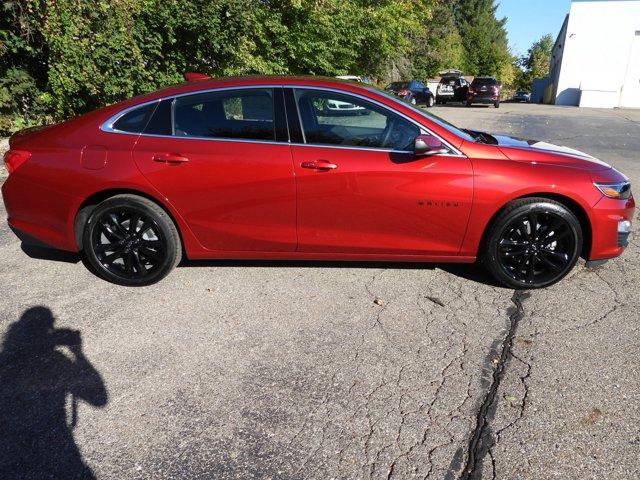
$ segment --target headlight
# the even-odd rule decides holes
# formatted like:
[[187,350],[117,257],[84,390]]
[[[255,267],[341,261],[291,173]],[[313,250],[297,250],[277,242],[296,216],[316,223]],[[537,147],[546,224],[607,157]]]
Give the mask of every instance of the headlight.
[[604,195],[610,198],[619,199],[626,199],[630,198],[631,194],[631,186],[630,182],[617,182],[615,183],[594,183],[594,186]]

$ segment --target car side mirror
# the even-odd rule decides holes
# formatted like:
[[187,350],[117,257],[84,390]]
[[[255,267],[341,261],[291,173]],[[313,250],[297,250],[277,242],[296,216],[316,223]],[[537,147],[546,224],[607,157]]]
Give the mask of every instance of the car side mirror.
[[436,137],[432,135],[426,135],[422,134],[417,136],[414,142],[414,155],[419,156],[428,156],[449,153],[449,149]]

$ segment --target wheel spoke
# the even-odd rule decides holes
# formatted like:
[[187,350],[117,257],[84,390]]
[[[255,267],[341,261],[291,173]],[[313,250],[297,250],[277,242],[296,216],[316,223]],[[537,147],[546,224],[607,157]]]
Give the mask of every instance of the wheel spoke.
[[136,233],[137,233],[137,227],[140,219],[140,215],[136,213],[133,213],[130,219],[128,231],[128,233],[132,235]]
[[552,243],[563,239],[570,235],[571,231],[567,229],[565,229],[558,231],[557,229],[554,233],[554,235],[545,237],[543,244],[545,247]]
[[115,242],[113,243],[106,243],[100,244],[94,247],[95,252],[98,253],[104,253],[108,251],[116,251],[122,248],[120,242]]
[[522,254],[527,250],[528,244],[524,242],[513,240],[502,240],[499,245],[500,251],[507,256],[518,256]]
[[116,214],[114,213],[110,213],[107,217],[107,221],[111,223],[113,233],[116,233],[122,237],[126,236],[127,232],[125,228],[123,227]]
[[123,257],[123,251],[119,249],[115,251],[109,254],[108,254],[102,258],[102,262],[108,264],[113,265],[113,262],[119,258]]
[[147,271],[146,267],[143,264],[140,258],[138,251],[134,249],[132,252],[132,256],[133,262],[134,265],[136,270],[136,274],[141,277],[146,275]]
[[153,222],[147,219],[147,220],[144,221],[139,231],[138,231],[141,236],[148,230],[153,228],[154,225]]
[[134,274],[133,267],[133,255],[131,251],[129,251],[129,252],[123,255],[124,264],[125,268],[125,272],[130,275]]
[[562,264],[566,264],[567,263],[569,259],[568,254],[560,252],[549,250],[544,249],[540,251],[542,254],[550,257],[561,262]]
[[163,256],[159,253],[150,249],[150,248],[143,246],[141,246],[139,250],[145,258],[150,259],[157,261],[161,261]]
[[531,212],[528,217],[528,219],[530,230],[530,237],[534,239],[537,239],[538,235],[538,214],[534,212]]
[[561,266],[556,264],[549,260],[548,256],[546,251],[541,251],[540,254],[539,258],[543,264],[554,271],[558,271],[562,268]]
[[529,265],[527,273],[527,281],[531,283],[534,279],[535,273],[535,267],[537,259],[537,254],[531,254],[529,258],[530,258]]
[[117,228],[116,228],[107,221],[101,223],[102,227],[102,231],[109,240],[121,241],[125,236],[121,235]]

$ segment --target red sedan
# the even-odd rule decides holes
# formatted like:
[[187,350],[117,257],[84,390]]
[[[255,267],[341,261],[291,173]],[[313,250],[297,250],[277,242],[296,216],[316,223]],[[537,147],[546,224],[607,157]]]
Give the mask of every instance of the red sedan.
[[[463,130],[374,88],[329,79],[284,77],[255,77],[195,80],[116,104],[55,125],[14,135],[4,159],[10,175],[1,189],[12,229],[25,240],[34,239],[59,249],[83,253],[93,269],[105,279],[124,285],[147,285],[162,279],[184,256],[191,259],[317,259],[471,263],[480,258],[499,281],[513,288],[540,288],[558,281],[570,271],[581,254],[592,265],[621,254],[627,244],[635,205],[627,178],[608,165],[584,153],[540,143]],[[327,112],[327,104],[358,106],[358,116],[349,109]]]

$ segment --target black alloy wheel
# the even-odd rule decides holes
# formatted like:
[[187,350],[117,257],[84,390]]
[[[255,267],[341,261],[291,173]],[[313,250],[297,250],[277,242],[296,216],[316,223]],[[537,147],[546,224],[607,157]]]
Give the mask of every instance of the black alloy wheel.
[[88,261],[103,278],[118,284],[132,286],[142,286],[157,282],[166,275],[180,261],[181,251],[177,230],[165,211],[149,200],[133,195],[119,195],[102,202],[94,211],[88,219],[83,236],[83,246]]
[[574,215],[561,204],[547,199],[524,199],[511,203],[501,215],[497,218],[489,238],[487,255],[485,261],[489,269],[500,282],[514,288],[539,288],[555,283],[565,276],[574,266],[582,248],[582,234],[579,222]]

